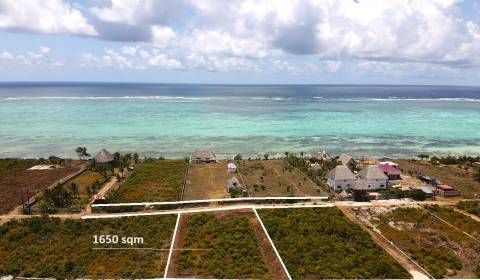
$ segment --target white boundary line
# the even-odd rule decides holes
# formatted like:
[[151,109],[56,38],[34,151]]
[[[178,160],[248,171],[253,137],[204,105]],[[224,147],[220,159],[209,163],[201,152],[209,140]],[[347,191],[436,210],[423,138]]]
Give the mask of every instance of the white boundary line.
[[144,216],[167,215],[207,212],[224,211],[240,210],[249,209],[271,209],[294,208],[315,208],[332,207],[336,206],[332,203],[323,203],[325,204],[309,205],[268,205],[256,206],[248,205],[234,206],[230,206],[211,208],[187,209],[183,209],[167,211],[147,212],[125,213],[108,214],[92,215],[86,215],[81,217],[81,219],[91,219],[112,218],[133,217]]
[[430,214],[439,220],[451,227],[461,232],[475,241],[479,243],[480,243],[480,240],[476,238],[468,233],[456,227],[450,223],[441,218],[430,211],[424,208],[424,207],[420,207],[428,213]]
[[156,202],[149,202],[127,203],[122,203],[100,204],[92,204],[91,207],[99,207],[132,206],[144,206],[167,205],[173,205],[192,204],[199,203],[222,202],[226,202],[249,201],[264,201],[287,200],[327,200],[329,196],[307,196],[305,197],[255,197],[235,198],[213,199],[196,200],[180,201]]
[[181,214],[182,213],[178,213],[176,222],[173,234],[170,248],[168,256],[163,279],[167,279],[167,276],[173,250],[175,242],[177,230],[179,225]]
[[274,251],[284,270],[289,280],[293,280],[292,279],[283,261],[274,244],[268,233],[268,232],[259,215],[255,208],[253,208],[253,210],[258,220],[272,247]]

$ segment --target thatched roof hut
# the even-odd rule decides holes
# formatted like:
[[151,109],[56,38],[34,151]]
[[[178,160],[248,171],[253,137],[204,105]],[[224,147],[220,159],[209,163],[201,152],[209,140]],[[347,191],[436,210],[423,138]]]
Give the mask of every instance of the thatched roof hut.
[[215,163],[216,161],[216,157],[214,153],[208,150],[198,150],[194,152],[191,157],[191,162],[198,163]]
[[95,156],[95,161],[98,163],[109,163],[113,161],[114,159],[114,158],[110,152],[105,149],[101,149]]

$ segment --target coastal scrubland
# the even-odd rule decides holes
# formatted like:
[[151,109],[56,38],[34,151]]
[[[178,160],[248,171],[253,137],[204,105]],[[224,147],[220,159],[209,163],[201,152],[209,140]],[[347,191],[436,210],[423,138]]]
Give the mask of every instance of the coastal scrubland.
[[470,201],[462,201],[458,204],[458,208],[469,213],[477,216],[480,217],[480,201],[478,200],[472,200]]
[[148,159],[137,165],[135,171],[129,176],[125,182],[120,185],[119,189],[108,198],[108,202],[114,203],[127,202],[163,201],[178,201],[183,185],[183,181],[186,165],[184,160]]
[[[464,234],[462,230],[478,237],[480,230],[480,224],[472,219],[449,208],[434,206],[424,208],[417,207],[371,208],[356,208],[357,215],[368,221],[375,227],[387,238],[417,262],[435,278],[479,278],[480,243]],[[432,213],[454,226],[449,225],[432,215]]]
[[[175,222],[175,216],[156,216],[154,217],[145,217],[110,219],[82,220],[64,220],[48,218],[34,218],[17,221],[11,221],[0,227],[0,274],[27,277],[53,277],[58,279],[89,278],[157,278],[162,276],[165,268],[167,254]],[[93,236],[104,234],[116,235],[121,238],[126,236],[143,237],[143,244],[136,244],[135,247],[165,249],[165,251],[145,250],[96,250],[95,247],[102,247],[117,248],[130,246],[123,244],[93,244]]]
[[292,167],[282,159],[275,159],[273,160],[240,160],[236,161],[238,168],[251,196],[261,197],[272,196],[314,196],[321,195],[322,193],[321,189],[301,172],[298,170]]
[[[480,181],[476,180],[477,173],[475,169],[462,164],[444,164],[425,160],[399,159],[400,160],[395,160],[400,166],[404,173],[411,174],[413,175],[418,172],[439,180],[457,189],[461,190],[464,197],[467,198],[476,198],[480,197]],[[447,161],[446,163],[451,163]]]
[[39,159],[22,159],[10,158],[6,158],[4,159],[0,159],[0,177],[11,175],[16,173],[16,172],[25,170],[41,162]]
[[184,196],[184,200],[207,199],[227,198],[229,195],[226,189],[227,181],[237,175],[228,172],[227,167],[227,161],[220,161],[216,163],[200,164],[191,163],[189,167]]
[[370,278],[410,278],[408,273],[392,258],[373,242],[368,233],[362,230],[360,226],[348,220],[338,208],[330,208],[290,209],[267,209],[259,211],[260,216],[266,227],[287,268],[294,279],[303,279]]
[[263,258],[259,240],[250,219],[256,219],[251,212],[232,212],[228,213],[202,213],[182,216],[183,221],[177,234],[178,249],[186,250],[176,251],[173,258],[173,268],[171,276],[178,277],[248,279],[278,279],[269,274],[269,270]]

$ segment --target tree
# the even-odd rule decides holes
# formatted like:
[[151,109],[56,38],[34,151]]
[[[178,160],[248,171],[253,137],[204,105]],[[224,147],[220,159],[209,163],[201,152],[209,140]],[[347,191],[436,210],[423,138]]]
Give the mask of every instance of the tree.
[[90,157],[91,155],[87,152],[87,148],[85,147],[77,147],[75,150],[75,151],[80,159],[84,159],[83,160]]
[[420,157],[418,158],[425,160],[429,158],[430,156],[426,154],[420,154],[416,157]]
[[234,158],[235,161],[242,160],[242,158],[241,154],[236,154]]
[[301,157],[303,158],[304,156],[304,152],[300,152]]
[[426,199],[426,195],[425,194],[422,190],[418,189],[415,189],[411,191],[411,195],[412,199],[413,199],[417,201],[424,201]]
[[285,152],[285,156],[288,157],[289,156],[289,152]]
[[133,156],[134,163],[137,164],[139,160],[139,155],[136,153],[134,153]]
[[264,159],[267,160],[268,160],[269,156],[268,154],[264,154]]

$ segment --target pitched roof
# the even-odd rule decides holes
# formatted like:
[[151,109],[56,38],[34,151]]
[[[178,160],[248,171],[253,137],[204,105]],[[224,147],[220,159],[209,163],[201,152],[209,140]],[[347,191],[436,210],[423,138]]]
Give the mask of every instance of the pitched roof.
[[227,167],[230,168],[237,168],[235,164],[231,162],[227,164]]
[[216,158],[212,151],[207,150],[196,150],[192,155],[191,159],[206,160],[215,160]]
[[368,166],[359,172],[358,175],[361,179],[374,180],[387,180],[388,178],[379,168],[377,165],[368,165]]
[[356,177],[349,168],[345,165],[341,165],[337,166],[327,174],[328,178],[335,180],[356,180]]
[[352,160],[354,159],[349,155],[345,154],[341,154],[338,159],[342,164],[342,165],[346,165]]
[[113,161],[114,159],[111,153],[105,149],[101,149],[95,156],[95,161],[99,163],[107,163]]

